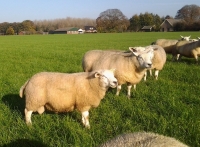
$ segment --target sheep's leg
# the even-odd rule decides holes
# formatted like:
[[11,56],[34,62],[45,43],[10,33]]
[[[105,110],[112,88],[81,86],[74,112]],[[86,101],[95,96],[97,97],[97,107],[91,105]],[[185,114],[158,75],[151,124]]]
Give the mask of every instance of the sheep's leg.
[[145,71],[144,76],[144,81],[146,81],[147,73],[147,71]]
[[180,58],[181,60],[181,58],[180,54],[177,54],[176,58],[177,62]]
[[86,128],[90,128],[89,119],[89,112],[88,111],[84,111],[83,113],[82,111],[82,122]]
[[155,78],[157,81],[158,78],[159,70],[155,70]]
[[172,55],[172,61],[178,61],[178,60],[180,57],[179,58],[180,54],[175,54],[177,55]]
[[177,59],[179,61],[181,61],[182,55],[180,54],[176,55],[178,56]]
[[37,112],[40,114],[41,114],[45,111],[44,106],[40,106],[42,107],[38,108]]
[[196,64],[198,64],[198,57],[199,56],[195,57],[196,61]]
[[196,61],[196,64],[198,64],[198,57],[196,53],[197,52],[193,52],[194,57]]
[[119,96],[119,92],[121,91],[121,85],[119,85],[118,84],[117,89],[116,95]]
[[149,69],[150,75],[151,77],[152,75],[152,69]]
[[[132,86],[131,84],[127,84],[127,97],[130,99],[131,94],[131,90]],[[135,85],[134,84],[134,86],[135,86]]]
[[25,117],[26,123],[27,125],[31,125],[32,124],[31,120],[31,116],[33,112],[34,111],[28,111],[25,107]]
[[136,84],[133,85],[134,89],[135,91],[136,89]]

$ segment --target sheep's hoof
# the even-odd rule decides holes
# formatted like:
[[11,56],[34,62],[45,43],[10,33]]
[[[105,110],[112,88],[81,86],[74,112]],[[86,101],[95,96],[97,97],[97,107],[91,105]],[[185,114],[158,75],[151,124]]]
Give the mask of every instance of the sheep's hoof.
[[127,98],[130,99],[130,95],[127,95]]
[[31,127],[32,125],[32,123],[30,122],[26,122],[26,125]]
[[90,125],[86,125],[84,126],[88,129],[90,129]]

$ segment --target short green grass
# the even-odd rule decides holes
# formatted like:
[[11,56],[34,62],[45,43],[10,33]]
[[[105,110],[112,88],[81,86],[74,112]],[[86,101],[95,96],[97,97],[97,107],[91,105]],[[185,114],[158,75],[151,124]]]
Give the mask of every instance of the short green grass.
[[94,49],[112,49],[127,50],[129,46],[145,46],[159,38],[176,39],[180,38],[180,35],[187,36],[191,35],[194,37],[200,36],[199,32],[154,32],[150,33],[138,33],[98,34],[64,35],[18,36],[0,36],[0,61],[1,65],[0,80],[0,129],[0,146],[44,146],[53,147],[57,146],[62,147],[66,146],[89,147],[94,147],[122,133],[141,131],[153,132],[173,137],[191,146],[196,147],[200,146],[200,87],[199,83],[200,79],[200,65],[196,65],[194,59],[183,58],[182,62],[171,62],[171,56],[168,55],[168,58],[164,68],[160,73],[158,81],[148,76],[146,82],[142,81],[137,85],[137,91],[132,90],[132,96],[130,100],[126,98],[126,86],[124,85],[119,97],[115,95],[116,88],[108,91],[105,97],[97,108],[91,109],[90,114],[90,119],[91,129],[89,130],[83,127],[81,123],[81,114],[77,111],[61,114],[57,114],[46,112],[41,115],[34,113],[32,116],[33,127],[27,127],[24,121],[24,113],[25,99],[21,99],[18,95],[19,90],[26,80],[36,73],[43,71],[68,72],[82,72],[81,61],[82,57],[86,51]]

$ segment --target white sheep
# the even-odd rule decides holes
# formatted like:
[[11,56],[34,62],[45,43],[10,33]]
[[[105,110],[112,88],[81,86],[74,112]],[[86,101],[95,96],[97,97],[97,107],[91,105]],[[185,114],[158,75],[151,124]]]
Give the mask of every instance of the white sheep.
[[176,44],[178,41],[178,40],[164,39],[157,39],[159,40],[155,40],[157,41],[151,45],[158,45],[164,48],[165,52],[168,54],[172,54],[172,51],[175,50],[176,46]]
[[181,36],[180,34],[181,38],[179,41],[185,41],[183,40],[187,41],[190,41],[191,34],[190,36]]
[[31,124],[31,118],[32,112],[37,111],[40,115],[45,111],[45,107],[48,110],[58,112],[67,112],[76,109],[82,113],[82,121],[85,127],[90,128],[89,119],[89,109],[92,107],[97,107],[100,103],[101,99],[104,97],[106,92],[109,87],[115,88],[117,85],[117,80],[114,76],[114,71],[110,70],[98,70],[100,71],[73,73],[69,74],[65,73],[45,72],[38,73],[33,76],[21,87],[20,92],[20,98],[25,97],[26,100],[25,105],[25,119],[27,124]]
[[179,39],[175,40],[169,39],[158,39],[150,45],[158,45],[162,47],[163,47],[163,48],[167,54],[172,54],[172,60],[174,60],[174,53],[173,55],[174,51],[175,49],[176,51],[176,43],[179,41],[184,40],[189,41],[190,36],[181,36],[180,34],[181,38],[182,39],[177,40]]
[[102,144],[98,147],[189,147],[183,143],[179,141],[174,138],[165,136],[159,134],[144,132],[134,132],[136,133],[131,133],[118,135],[118,136],[110,140],[105,143]]
[[182,40],[181,38],[181,41],[189,41],[194,42],[199,40],[200,38],[198,36],[197,39],[193,39],[189,38],[192,36],[181,36]]
[[143,77],[147,68],[150,68],[152,64],[153,53],[153,49],[148,48],[150,49],[143,51],[137,51],[133,49],[130,49],[131,52],[113,51],[91,50],[85,53],[84,58],[83,56],[82,62],[83,70],[86,71],[91,71],[101,69],[108,69],[112,68],[116,69],[115,74],[116,79],[117,77],[118,83],[116,95],[119,95],[119,93],[121,89],[121,85],[127,83],[127,89],[128,87],[127,94],[128,98],[130,98],[132,85],[135,84],[139,83]]
[[[155,78],[157,81],[158,77],[159,71],[162,70],[166,62],[166,53],[164,49],[160,46],[156,45],[150,45],[152,46],[140,47],[129,47],[129,49],[133,48],[137,50],[141,50],[143,51],[149,48],[154,48],[154,56],[152,60],[152,67],[149,69],[148,69],[150,72],[151,77],[152,75],[152,69],[155,69]],[[147,73],[147,72],[146,70],[144,77],[144,81],[146,81]]]
[[181,41],[176,44],[176,54],[173,56],[178,56],[176,55],[180,54],[180,58],[179,56],[180,59],[182,55],[183,56],[190,58],[194,58],[196,59],[196,63],[198,63],[198,56],[200,56],[200,39],[199,41],[191,42],[185,41]]

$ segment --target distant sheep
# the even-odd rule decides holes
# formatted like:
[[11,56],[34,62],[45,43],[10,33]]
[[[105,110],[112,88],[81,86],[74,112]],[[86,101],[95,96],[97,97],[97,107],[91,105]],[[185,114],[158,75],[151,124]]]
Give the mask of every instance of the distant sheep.
[[138,51],[134,49],[130,49],[130,52],[114,51],[108,50],[110,51],[95,50],[91,50],[85,53],[85,54],[82,60],[82,66],[84,71],[91,71],[101,69],[108,69],[112,68],[116,69],[115,74],[116,79],[117,77],[118,83],[116,95],[119,95],[119,93],[121,89],[121,85],[127,83],[128,92],[127,93],[128,98],[130,98],[132,85],[135,84],[139,83],[143,77],[147,68],[150,68],[152,64],[153,53],[153,49],[148,48],[150,49],[143,51]]
[[198,56],[200,56],[200,39],[199,41],[191,42],[185,41],[181,41],[176,44],[176,54],[174,56],[178,55],[179,53],[180,55],[179,59],[180,58],[182,57],[180,56],[184,56],[190,58],[195,58],[197,63],[198,63]]
[[123,134],[116,137],[110,140],[105,143],[102,144],[98,147],[188,147],[188,146],[182,143],[174,138],[169,137],[153,133],[141,132],[137,132],[135,133]]
[[[152,43],[151,45],[158,45],[162,47],[163,47],[163,48],[167,54],[172,54],[173,57],[174,55],[174,53],[173,55],[175,48],[176,50],[176,43],[179,41],[184,40],[189,41],[190,36],[185,36],[185,37],[180,35],[181,37],[182,38],[178,40],[177,38],[177,40],[167,39],[159,39]],[[171,59],[173,60],[174,58]]]
[[21,87],[20,92],[20,98],[25,97],[26,100],[25,105],[25,119],[27,124],[31,124],[31,118],[32,112],[36,111],[41,115],[45,110],[45,108],[51,111],[60,112],[65,112],[72,111],[76,109],[82,113],[82,121],[85,127],[90,128],[89,119],[89,109],[92,107],[97,107],[100,103],[101,99],[104,97],[106,92],[109,87],[115,88],[117,85],[117,80],[114,76],[113,71],[109,70],[98,70],[100,71],[89,72],[73,73],[69,74],[65,73],[43,72],[34,75]]
[[179,41],[190,41],[191,34],[190,36],[181,36],[180,34],[181,38]]
[[200,38],[198,36],[197,39],[193,39],[189,38],[192,36],[182,36],[180,35],[182,39],[180,40],[183,41],[189,41],[194,42],[199,40]]
[[179,41],[177,40],[163,39],[157,39],[159,40],[155,40],[157,41],[151,45],[158,45],[164,48],[165,52],[168,54],[172,54],[173,50],[177,49],[176,48],[176,43]]

